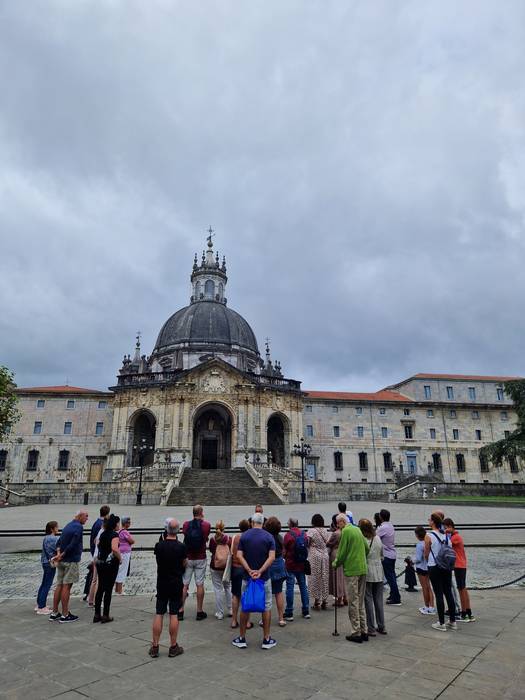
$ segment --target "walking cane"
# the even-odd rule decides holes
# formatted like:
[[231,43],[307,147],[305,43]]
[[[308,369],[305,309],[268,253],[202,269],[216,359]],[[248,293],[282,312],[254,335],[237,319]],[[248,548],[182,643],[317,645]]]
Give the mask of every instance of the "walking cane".
[[334,631],[331,635],[335,637],[340,636],[337,628],[337,621],[338,599],[336,586],[337,582],[336,573],[336,569],[332,566],[333,576],[333,586],[335,602],[334,609]]

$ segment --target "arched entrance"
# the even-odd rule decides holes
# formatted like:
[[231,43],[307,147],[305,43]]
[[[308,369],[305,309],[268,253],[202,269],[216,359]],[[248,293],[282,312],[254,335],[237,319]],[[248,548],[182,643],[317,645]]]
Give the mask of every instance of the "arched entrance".
[[156,420],[152,413],[146,410],[141,410],[135,414],[130,422],[130,436],[128,454],[128,464],[130,467],[149,466],[153,465],[155,446]]
[[222,404],[205,404],[196,414],[193,423],[193,458],[192,463],[194,468],[209,469],[231,469],[232,422],[230,413]]
[[288,427],[286,418],[278,414],[273,414],[269,419],[267,425],[267,448],[270,453],[273,463],[284,468],[288,466],[287,463],[288,451]]

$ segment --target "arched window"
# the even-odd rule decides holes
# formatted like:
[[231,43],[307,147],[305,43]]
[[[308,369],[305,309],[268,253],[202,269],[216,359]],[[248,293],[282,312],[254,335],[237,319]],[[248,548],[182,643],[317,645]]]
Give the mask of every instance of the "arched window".
[[37,469],[39,454],[39,450],[31,450],[28,452],[27,469],[29,471],[36,471]]
[[207,280],[205,283],[205,297],[208,299],[214,299],[215,287],[213,280]]
[[200,298],[201,292],[201,284],[199,280],[195,285],[195,298],[198,299]]
[[224,299],[223,298],[224,292],[224,285],[221,283],[219,283],[218,288],[218,292],[220,300]]
[[464,472],[466,464],[464,455],[461,453],[457,453],[456,456],[456,464],[458,472]]
[[343,456],[342,452],[338,451],[334,452],[334,469],[337,471],[343,470]]
[[70,454],[68,450],[61,450],[59,453],[58,470],[62,470],[65,471],[68,469],[69,463],[69,454]]
[[442,462],[440,453],[434,453],[432,456],[433,463],[433,467],[435,471],[441,471],[442,469]]

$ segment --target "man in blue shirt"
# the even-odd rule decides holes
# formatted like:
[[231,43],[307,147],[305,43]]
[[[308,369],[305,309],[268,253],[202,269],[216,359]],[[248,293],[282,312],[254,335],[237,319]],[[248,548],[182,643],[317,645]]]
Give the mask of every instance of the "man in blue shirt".
[[[48,619],[62,623],[77,621],[78,616],[72,614],[69,609],[69,603],[72,584],[79,580],[79,563],[81,559],[83,548],[83,525],[88,521],[88,512],[80,509],[71,521],[62,530],[57,546],[57,554],[53,561],[56,562],[57,576],[57,582],[53,602],[53,611]],[[59,603],[61,603],[62,615],[58,611]]]
[[[244,591],[250,578],[254,580],[260,579],[264,581],[265,597],[265,609],[262,614],[263,630],[263,638],[262,649],[272,649],[277,643],[270,635],[272,596],[269,569],[275,558],[275,540],[273,535],[263,529],[264,517],[261,513],[255,513],[252,517],[252,529],[243,533],[240,539],[236,556],[245,570],[243,586]],[[242,611],[240,615],[240,635],[232,641],[233,645],[239,648],[247,648],[245,636],[250,614]]]

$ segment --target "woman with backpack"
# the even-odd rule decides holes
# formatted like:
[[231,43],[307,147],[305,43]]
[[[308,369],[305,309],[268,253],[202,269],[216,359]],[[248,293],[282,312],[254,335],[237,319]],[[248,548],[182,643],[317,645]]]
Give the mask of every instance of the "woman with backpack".
[[224,581],[224,574],[230,553],[231,538],[224,533],[225,527],[224,522],[221,520],[216,523],[216,533],[211,539],[209,545],[209,549],[212,555],[210,565],[211,575],[215,596],[215,603],[216,607],[215,616],[218,620],[223,620],[225,612],[225,605],[228,616],[232,616],[232,601],[231,584],[230,580]]
[[[442,518],[436,513],[432,513],[429,520],[431,530],[425,535],[424,556],[427,561],[430,581],[435,594],[436,604],[439,620],[431,625],[436,630],[444,632],[448,629],[457,630],[457,625],[455,618],[455,605],[452,590],[452,571],[454,567],[455,556],[449,542],[448,536],[442,532]],[[449,613],[449,623],[445,624],[445,616],[444,597],[447,601]]]
[[275,544],[275,558],[270,567],[270,574],[272,593],[275,597],[277,610],[279,619],[278,623],[281,628],[287,625],[284,619],[284,603],[283,584],[287,577],[285,562],[283,556],[283,537],[279,534],[281,530],[281,523],[277,517],[272,516],[268,518],[263,528],[268,531],[274,538]]

